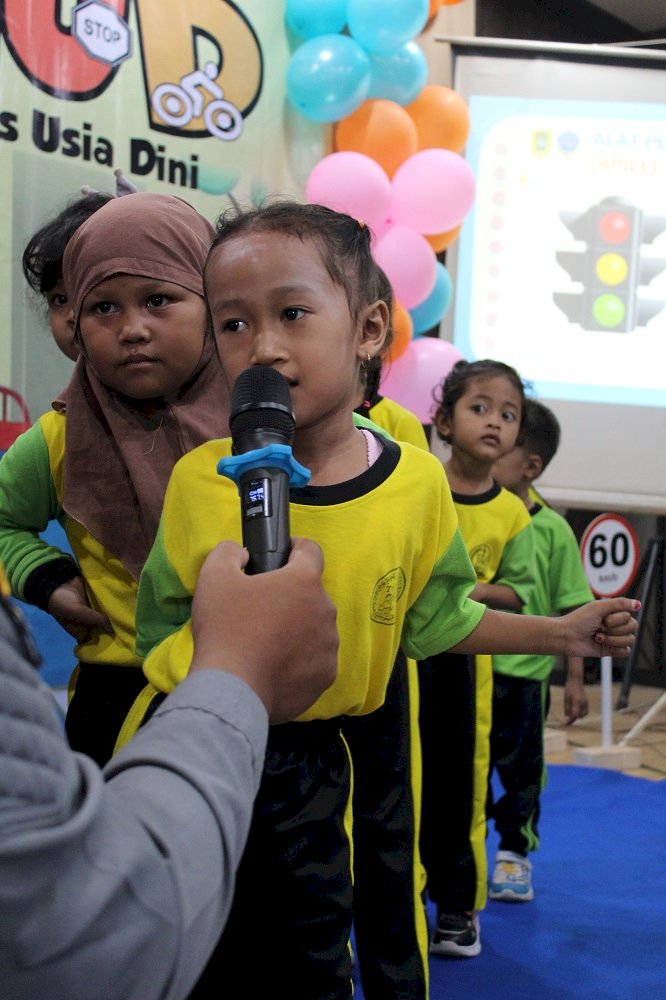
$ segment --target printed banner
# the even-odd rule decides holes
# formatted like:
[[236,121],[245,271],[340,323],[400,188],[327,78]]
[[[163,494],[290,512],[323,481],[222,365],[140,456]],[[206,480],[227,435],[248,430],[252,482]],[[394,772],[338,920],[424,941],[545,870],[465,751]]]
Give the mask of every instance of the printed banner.
[[0,0],[0,169],[2,180],[4,223],[0,232],[0,276],[5,292],[0,300],[0,386],[12,387],[24,400],[33,420],[45,411],[68,379],[72,365],[53,344],[43,306],[28,289],[20,266],[23,250],[32,233],[79,193],[81,186],[114,192],[114,169],[119,168],[139,190],[178,194],[212,220],[233,203],[245,204],[272,194],[302,198],[307,177],[315,164],[328,152],[328,128],[301,116],[286,99],[286,67],[296,42],[287,35],[284,2],[195,0]]

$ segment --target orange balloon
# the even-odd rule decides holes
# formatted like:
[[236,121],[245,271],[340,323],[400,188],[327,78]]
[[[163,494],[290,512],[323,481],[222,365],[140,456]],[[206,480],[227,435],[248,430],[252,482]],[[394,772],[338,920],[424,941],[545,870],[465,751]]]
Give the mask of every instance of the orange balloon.
[[453,243],[460,233],[461,225],[445,233],[425,236],[426,239],[430,244],[435,253],[439,253],[445,250]]
[[432,84],[424,86],[414,101],[405,108],[417,128],[419,150],[434,148],[443,148],[458,153],[462,151],[469,135],[470,127],[470,119],[468,107],[462,97],[453,90],[445,86]]
[[384,360],[390,362],[394,361],[402,355],[406,350],[413,336],[413,321],[411,316],[407,309],[397,302],[393,302],[392,317],[393,338],[385,356]]
[[429,20],[434,17],[437,12],[442,4],[442,0],[430,0],[429,6],[428,19]]
[[402,106],[393,101],[382,99],[364,101],[354,112],[336,124],[334,130],[334,143],[336,151],[351,151],[363,154],[376,161],[385,171],[389,177],[393,175],[399,166],[418,151],[418,137],[417,128],[412,118]]

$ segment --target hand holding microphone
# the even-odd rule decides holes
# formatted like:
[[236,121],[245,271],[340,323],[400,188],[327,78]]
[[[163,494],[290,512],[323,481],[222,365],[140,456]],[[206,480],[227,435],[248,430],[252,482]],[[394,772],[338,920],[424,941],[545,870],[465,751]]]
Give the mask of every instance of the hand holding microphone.
[[230,427],[234,454],[218,463],[218,472],[236,481],[241,501],[242,539],[250,557],[245,572],[251,574],[263,573],[281,567],[286,563],[291,546],[289,519],[289,487],[306,485],[310,477],[310,473],[293,458],[291,447],[295,425],[288,383],[278,371],[268,366],[254,366],[243,371],[235,381],[231,396]]

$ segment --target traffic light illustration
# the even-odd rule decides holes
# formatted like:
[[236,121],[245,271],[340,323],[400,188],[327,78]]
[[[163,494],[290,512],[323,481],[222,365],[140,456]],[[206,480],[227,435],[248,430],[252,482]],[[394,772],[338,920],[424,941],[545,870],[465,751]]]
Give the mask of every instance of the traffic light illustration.
[[666,300],[642,298],[639,290],[666,268],[666,258],[641,256],[641,248],[666,229],[666,216],[647,216],[640,208],[623,198],[608,196],[581,214],[567,211],[560,212],[560,217],[575,239],[586,243],[586,249],[578,251],[557,251],[557,260],[574,281],[582,283],[582,292],[554,293],[553,300],[569,319],[588,331],[627,332],[644,325],[666,307]]

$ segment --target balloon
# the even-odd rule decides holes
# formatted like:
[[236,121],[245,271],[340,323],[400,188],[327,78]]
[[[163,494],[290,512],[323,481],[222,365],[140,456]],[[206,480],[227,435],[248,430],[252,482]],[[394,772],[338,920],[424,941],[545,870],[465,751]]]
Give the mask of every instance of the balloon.
[[380,382],[380,393],[404,405],[408,405],[402,400],[408,395],[402,391],[410,384],[416,373],[417,361],[411,350],[412,341],[397,359],[390,359],[387,353],[382,356],[382,368]]
[[413,335],[413,322],[410,314],[408,310],[398,302],[394,302],[391,320],[393,332],[393,338],[385,354],[385,359],[390,362],[395,360],[401,356],[409,345]]
[[419,149],[440,148],[448,149],[460,153],[464,147],[470,133],[470,117],[467,105],[463,98],[453,90],[447,87],[438,85],[428,85],[423,87],[416,98],[406,109],[415,123],[419,137]]
[[347,7],[347,0],[319,0],[315,3],[310,0],[287,0],[286,11],[286,22],[289,28],[302,38],[308,39],[325,34],[342,32],[346,25]]
[[443,149],[429,149],[419,151],[400,165],[392,179],[392,198],[390,216],[393,220],[424,234],[438,234],[453,228],[461,223],[473,203],[475,191],[475,180],[470,166],[459,154]]
[[329,34],[315,37],[303,43],[292,54],[287,69],[286,87],[289,100],[304,116],[319,122],[333,122],[349,115],[367,96],[371,75],[371,70],[368,55],[354,39],[338,34]]
[[324,205],[337,211],[346,213],[364,222],[372,229],[374,225],[383,223],[387,216],[391,198],[391,183],[385,171],[372,159],[360,153],[343,151],[330,154],[317,163],[307,179],[305,193],[306,201]]
[[381,238],[377,240],[373,253],[376,261],[384,271],[391,284],[395,298],[408,310],[424,300],[431,292],[435,282],[437,260],[432,249],[423,236],[406,226],[393,224]]
[[409,311],[413,325],[413,336],[417,337],[434,328],[441,320],[448,310],[451,302],[453,287],[450,276],[444,264],[437,262],[435,284],[429,296],[421,303]]
[[385,219],[379,222],[375,221],[371,227],[371,247],[374,257],[374,252],[378,242],[388,231],[394,223],[387,217]]
[[352,37],[369,52],[390,52],[421,33],[428,20],[429,0],[349,0],[347,12],[348,29]]
[[426,235],[426,238],[433,249],[436,253],[440,253],[449,247],[456,239],[460,232],[461,227],[460,225],[445,233],[430,235]]
[[385,98],[404,106],[413,102],[427,82],[428,76],[428,63],[424,52],[416,42],[410,41],[398,48],[386,53],[368,53],[371,66],[371,78],[368,98]]
[[443,380],[457,361],[463,359],[461,352],[449,342],[437,337],[422,337],[411,341],[404,353],[397,361],[383,369],[380,385],[381,394],[393,399],[413,412],[423,424],[431,424],[435,407],[433,391]]
[[401,163],[417,151],[417,134],[413,121],[404,109],[393,101],[381,100],[369,100],[360,105],[353,113],[336,124],[334,131],[334,142],[337,150],[351,150],[364,154],[377,162],[390,177]]
[[429,5],[428,20],[432,19],[439,9],[442,3],[442,0],[430,0]]

